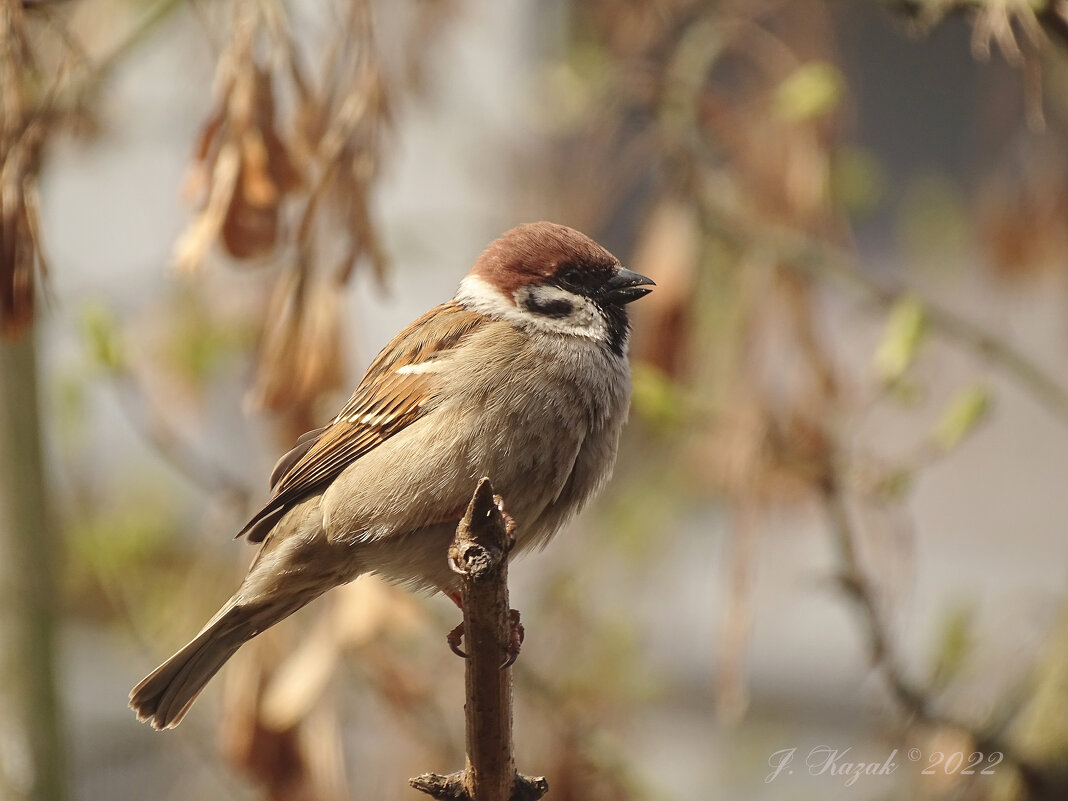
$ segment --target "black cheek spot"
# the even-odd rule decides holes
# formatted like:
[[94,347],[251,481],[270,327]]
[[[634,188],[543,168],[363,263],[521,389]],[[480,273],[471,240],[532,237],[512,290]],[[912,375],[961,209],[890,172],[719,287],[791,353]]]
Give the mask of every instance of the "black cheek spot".
[[572,314],[573,310],[573,306],[571,302],[565,299],[539,300],[536,296],[532,295],[525,300],[525,307],[532,312],[546,316],[556,318],[566,317]]

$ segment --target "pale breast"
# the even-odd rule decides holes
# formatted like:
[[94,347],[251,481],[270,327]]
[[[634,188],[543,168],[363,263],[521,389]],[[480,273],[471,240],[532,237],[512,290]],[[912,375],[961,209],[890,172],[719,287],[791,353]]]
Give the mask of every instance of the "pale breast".
[[609,477],[614,462],[619,435],[627,413],[631,388],[627,362],[591,340],[548,336],[520,337],[521,348],[501,371],[487,371],[484,384],[471,400],[474,470],[490,476],[518,525],[519,547],[542,544],[588,501]]

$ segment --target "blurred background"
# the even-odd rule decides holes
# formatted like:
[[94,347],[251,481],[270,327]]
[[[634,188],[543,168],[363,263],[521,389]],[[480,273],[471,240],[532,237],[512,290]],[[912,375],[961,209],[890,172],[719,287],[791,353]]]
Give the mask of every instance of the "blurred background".
[[295,437],[331,418],[378,349],[409,320],[446,298],[488,241],[519,222],[548,218],[586,231],[659,287],[633,311],[634,405],[612,485],[549,549],[515,563],[511,593],[528,632],[516,673],[518,768],[549,779],[550,798],[594,801],[712,799],[1065,799],[1068,788],[1068,7],[1064,0],[924,0],[838,3],[803,0],[400,0],[227,0],[0,0],[0,797],[16,799],[416,799],[407,778],[463,765],[463,665],[443,643],[458,614],[446,599],[415,597],[368,577],[335,591],[244,648],[207,690],[180,729],[161,734],[137,723],[126,705],[129,688],[195,633],[235,587],[254,551],[231,536],[267,496],[267,474]]

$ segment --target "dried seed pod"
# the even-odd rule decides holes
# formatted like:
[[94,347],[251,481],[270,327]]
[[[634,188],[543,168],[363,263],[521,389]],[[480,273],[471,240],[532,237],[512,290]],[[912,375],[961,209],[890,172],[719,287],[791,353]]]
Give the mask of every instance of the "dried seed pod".
[[44,122],[37,109],[32,109],[25,95],[28,78],[35,72],[21,6],[14,3],[0,4],[0,144],[0,335],[8,339],[17,338],[30,327],[34,315],[37,273],[46,274],[46,263],[42,252],[36,186],[40,151],[45,135]]
[[0,333],[6,339],[15,339],[29,327],[33,319],[35,299],[35,274],[38,262],[37,248],[38,236],[35,223],[27,209],[24,195],[25,187],[17,185],[11,186],[5,174],[0,180],[0,259]]
[[[187,182],[188,193],[206,200],[175,247],[175,263],[180,270],[189,271],[201,265],[211,246],[218,241],[229,255],[241,262],[261,258],[274,252],[279,244],[281,207],[287,196],[303,187],[303,178],[276,124],[276,102],[271,72],[255,59],[253,45],[262,27],[256,17],[237,26],[228,51],[219,63],[220,102],[201,130]],[[273,41],[268,49],[282,46]]]
[[338,286],[332,282],[308,278],[308,270],[299,268],[288,273],[278,282],[270,306],[259,354],[250,400],[255,407],[280,412],[299,407],[308,407],[323,394],[338,387],[341,381],[340,315]]

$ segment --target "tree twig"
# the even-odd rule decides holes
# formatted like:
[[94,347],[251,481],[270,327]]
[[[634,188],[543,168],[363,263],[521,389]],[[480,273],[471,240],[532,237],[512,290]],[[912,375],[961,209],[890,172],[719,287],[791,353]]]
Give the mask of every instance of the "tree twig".
[[931,328],[949,340],[969,349],[1002,371],[1064,423],[1068,423],[1068,388],[1057,380],[1029,356],[1009,343],[1006,339],[991,333],[980,326],[925,297],[912,288],[881,281],[856,266],[850,267],[842,262],[831,265],[830,273],[848,281],[886,308],[907,297],[916,297]]
[[507,556],[514,540],[503,513],[500,497],[495,497],[489,478],[482,478],[457,530],[449,553],[450,565],[460,574],[467,659],[465,678],[466,700],[465,706],[467,758],[465,770],[451,774],[424,774],[410,780],[412,786],[440,801],[535,801],[547,792],[547,783],[543,777],[532,778],[519,775],[515,767],[512,734],[512,675],[510,669],[501,667],[508,661],[512,626],[507,587]]
[[718,198],[703,195],[696,199],[704,213],[704,221],[710,231],[739,243],[759,241],[773,247],[787,267],[823,280],[836,280],[849,284],[883,307],[889,307],[906,297],[916,298],[923,308],[926,319],[932,330],[951,342],[976,354],[1010,378],[1063,423],[1068,425],[1068,388],[1032,358],[1000,336],[940,305],[903,281],[892,282],[878,278],[857,265],[857,260],[835,245],[783,226],[752,222],[736,205]]
[[239,507],[244,508],[253,494],[243,481],[231,474],[207,455],[199,453],[187,439],[181,435],[168,416],[155,407],[149,394],[141,385],[137,377],[128,370],[113,371],[109,374],[115,385],[117,400],[133,431],[163,460],[191,483],[206,492],[226,494]]
[[837,553],[840,585],[854,605],[867,636],[870,659],[873,668],[881,674],[889,689],[894,702],[913,722],[936,728],[946,728],[962,733],[974,743],[977,750],[987,753],[1001,752],[1004,756],[1006,763],[1012,765],[1029,791],[1036,791],[1043,786],[1044,780],[1035,767],[1026,760],[994,729],[971,724],[937,710],[928,689],[908,678],[877,603],[876,591],[861,564],[855,545],[856,538],[843,489],[836,475],[828,475],[820,488],[823,504],[827,514],[831,537]]

